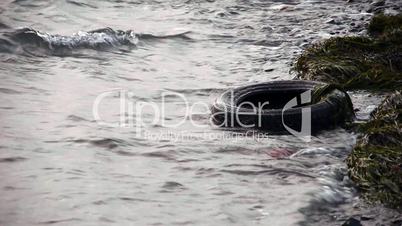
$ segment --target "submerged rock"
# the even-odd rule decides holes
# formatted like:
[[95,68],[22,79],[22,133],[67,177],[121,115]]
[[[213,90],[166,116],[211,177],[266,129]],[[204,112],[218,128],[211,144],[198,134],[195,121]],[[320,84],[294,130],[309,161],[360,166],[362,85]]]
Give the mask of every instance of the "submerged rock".
[[293,68],[298,74],[298,78],[310,80],[315,80],[335,84],[349,90],[352,89],[364,89],[387,90],[402,89],[402,14],[394,16],[385,16],[381,14],[374,17],[371,21],[368,30],[370,37],[360,37],[356,36],[346,37],[337,37],[331,38],[307,48],[299,58]]
[[349,169],[349,175],[356,183],[370,200],[379,201],[392,207],[402,208],[402,94],[397,91],[384,100],[376,110],[372,113],[370,121],[363,125],[360,129],[362,135],[357,144],[348,158],[347,162]]

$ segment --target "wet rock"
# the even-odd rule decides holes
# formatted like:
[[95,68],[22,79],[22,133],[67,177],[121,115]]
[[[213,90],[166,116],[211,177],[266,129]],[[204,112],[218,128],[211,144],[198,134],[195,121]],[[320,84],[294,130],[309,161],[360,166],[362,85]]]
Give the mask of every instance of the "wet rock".
[[362,225],[359,220],[356,219],[352,217],[350,218],[343,223],[342,226],[362,226]]
[[376,0],[370,4],[373,6],[384,6],[385,4],[385,0]]

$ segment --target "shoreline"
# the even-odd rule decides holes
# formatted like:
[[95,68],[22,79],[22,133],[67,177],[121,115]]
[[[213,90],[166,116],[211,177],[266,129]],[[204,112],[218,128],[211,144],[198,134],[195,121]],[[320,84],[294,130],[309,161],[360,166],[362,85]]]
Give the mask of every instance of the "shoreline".
[[[361,31],[357,36],[336,36],[319,42],[305,49],[296,61],[294,68],[298,75],[298,79],[303,79],[321,81],[338,85],[349,91],[365,90],[374,94],[379,91],[389,94],[373,112],[369,120],[365,124],[357,126],[358,141],[347,159],[349,175],[359,189],[358,197],[351,203],[324,210],[329,213],[324,222],[330,224],[335,220],[337,225],[402,225],[402,204],[398,199],[402,193],[402,187],[397,178],[402,167],[398,165],[399,171],[394,174],[387,173],[388,165],[393,167],[392,163],[384,162],[379,159],[372,161],[379,164],[384,164],[384,174],[388,178],[397,177],[385,183],[381,178],[369,176],[370,167],[360,164],[365,164],[366,158],[371,158],[367,148],[374,147],[373,151],[377,152],[380,147],[386,150],[395,150],[395,156],[402,156],[397,150],[402,150],[402,146],[398,136],[400,117],[399,113],[401,106],[399,101],[401,94],[395,91],[401,90],[400,82],[402,74],[401,68],[394,65],[400,65],[401,44],[400,35],[402,25],[401,3],[385,1],[370,1],[367,13],[375,13],[367,27],[367,32]],[[310,222],[323,222],[323,216],[322,212],[319,214],[308,216],[306,222],[301,223],[308,226]],[[396,142],[389,144],[379,141],[383,135]],[[373,62],[368,61],[366,55],[375,56]],[[383,59],[390,59],[383,64],[374,65]],[[388,132],[384,129],[392,125],[396,126]],[[392,151],[384,151],[380,155],[390,155]],[[373,126],[380,126],[376,131],[373,135]],[[357,170],[355,161],[359,161],[360,166]],[[392,60],[400,63],[392,64]],[[378,137],[377,141],[371,137]],[[363,152],[356,152],[362,148]],[[390,112],[389,108],[396,109]],[[390,118],[396,121],[390,121]],[[388,96],[393,93],[392,97]],[[390,182],[393,186],[388,185]]]

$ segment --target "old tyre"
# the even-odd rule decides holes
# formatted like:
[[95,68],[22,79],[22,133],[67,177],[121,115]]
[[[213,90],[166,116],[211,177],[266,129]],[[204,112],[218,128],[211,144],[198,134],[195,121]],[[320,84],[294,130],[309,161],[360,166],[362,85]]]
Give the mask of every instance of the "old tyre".
[[296,134],[309,135],[325,129],[331,129],[341,125],[354,117],[353,107],[347,93],[336,87],[319,82],[299,80],[291,80],[287,81],[275,81],[244,86],[228,90],[218,97],[211,108],[211,119],[214,124],[221,127],[232,127],[248,129],[257,129],[276,134]]

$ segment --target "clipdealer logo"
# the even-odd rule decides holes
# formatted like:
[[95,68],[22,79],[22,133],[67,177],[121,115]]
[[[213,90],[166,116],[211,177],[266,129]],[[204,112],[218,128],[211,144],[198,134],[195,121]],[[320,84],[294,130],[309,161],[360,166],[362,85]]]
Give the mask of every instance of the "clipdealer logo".
[[[201,123],[197,120],[194,120],[192,116],[198,114],[207,115],[211,115],[210,107],[208,103],[202,102],[196,102],[191,104],[183,94],[169,91],[163,92],[161,94],[160,102],[146,101],[136,101],[134,97],[134,93],[128,90],[120,89],[100,93],[95,99],[93,103],[92,110],[93,118],[99,125],[109,127],[134,128],[136,136],[140,137],[144,135],[144,131],[147,125],[159,125],[166,128],[177,128],[189,121],[192,126],[199,128],[207,128],[215,125],[210,118],[209,123]],[[300,94],[299,97],[295,97],[286,103],[282,110],[282,123],[288,132],[293,135],[306,142],[311,141],[311,109],[309,106],[301,108],[301,130],[297,131],[286,124],[284,116],[286,111],[302,104],[306,104],[311,102],[311,91],[309,90]],[[106,98],[114,97],[119,96],[118,104],[119,116],[117,121],[113,122],[107,121],[103,119],[100,109]],[[169,120],[166,120],[166,116],[167,98],[174,98],[182,104],[185,111],[182,119],[173,123]],[[256,106],[251,102],[243,103],[241,105],[249,105],[251,109],[255,109],[255,113],[259,115],[258,125],[261,125],[261,121],[262,108],[270,103],[268,101]],[[239,120],[238,114],[250,114],[250,112],[236,112],[236,116],[230,120],[237,120],[237,124],[244,128],[253,128],[256,124],[245,124]],[[203,112],[198,110],[203,108]]]

